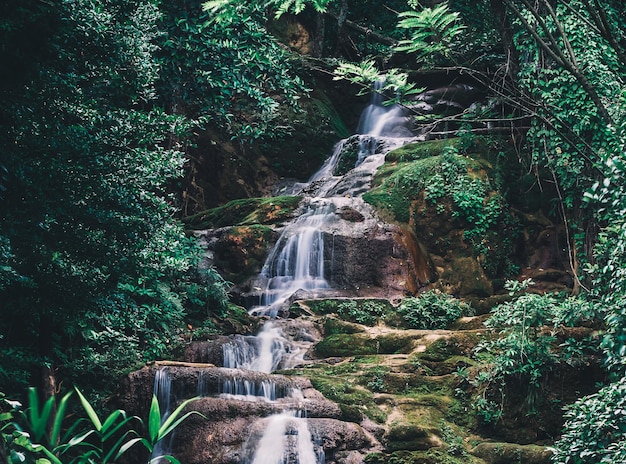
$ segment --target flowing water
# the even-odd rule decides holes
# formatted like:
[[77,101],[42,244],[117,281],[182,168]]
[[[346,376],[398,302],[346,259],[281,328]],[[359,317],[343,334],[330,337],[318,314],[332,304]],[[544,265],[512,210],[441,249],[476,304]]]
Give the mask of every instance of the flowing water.
[[[348,176],[336,176],[334,172],[347,143],[344,139],[336,145],[332,155],[305,185],[297,185],[306,196],[304,213],[285,227],[266,260],[258,280],[264,284],[259,304],[251,309],[252,314],[276,317],[281,308],[296,291],[303,290],[310,292],[323,291],[331,288],[326,261],[327,255],[323,228],[329,224],[337,221],[336,210],[348,201],[353,205],[355,200],[362,202],[360,195],[368,190],[373,174],[384,161],[383,145],[386,151],[407,142],[411,134],[405,127],[406,120],[402,108],[396,105],[384,106],[382,94],[375,91],[370,103],[363,113],[358,128],[358,145],[356,163]],[[289,410],[267,418],[262,435],[253,439],[255,445],[244,462],[248,464],[324,464],[323,448],[316,443],[309,430],[305,414],[300,410]],[[279,365],[285,353],[285,347],[280,330],[269,321],[254,342],[245,338],[224,346],[225,366],[271,372]],[[376,90],[380,89],[382,83],[378,83]]]
[[332,265],[332,249],[328,254],[325,229],[332,228],[337,221],[336,209],[348,205],[365,209],[360,196],[368,190],[373,175],[384,160],[385,152],[412,140],[412,135],[406,127],[407,120],[403,108],[398,105],[384,106],[384,97],[379,91],[383,82],[377,82],[370,103],[362,113],[357,131],[358,145],[355,165],[348,175],[340,176],[334,174],[341,156],[350,138],[336,144],[332,155],[310,179],[307,184],[297,184],[295,193],[305,194],[303,211],[294,221],[285,226],[278,240],[268,255],[257,281],[257,288],[263,289],[259,299],[259,304],[250,309],[251,314],[275,317],[296,291],[303,290],[314,296],[332,287],[328,270]]
[[[303,393],[299,389],[278,387],[271,377],[261,378],[247,374],[252,371],[269,374],[280,368],[290,368],[302,362],[305,349],[288,339],[274,319],[296,291],[302,290],[314,294],[332,290],[332,276],[333,242],[327,239],[339,222],[338,209],[347,206],[364,212],[368,208],[360,197],[369,187],[373,174],[383,162],[386,151],[413,140],[405,126],[405,118],[401,107],[383,105],[383,97],[374,91],[370,104],[364,111],[359,123],[358,134],[337,144],[332,155],[307,183],[297,185],[294,192],[305,196],[301,214],[283,229],[279,238],[265,261],[256,286],[262,289],[257,305],[250,309],[250,313],[272,318],[256,336],[236,336],[222,346],[224,368],[215,390],[215,377],[198,375],[198,396],[217,396],[224,399],[251,402],[262,402],[285,405],[282,412],[260,419],[250,434],[240,458],[241,464],[324,464],[325,456],[320,437],[315,436],[309,429]],[[171,380],[165,370],[159,370],[155,379],[155,390],[165,419],[169,413],[169,406],[172,396]],[[348,174],[341,176],[334,173],[348,143],[357,146],[355,164]],[[303,340],[307,340],[307,333],[298,334]],[[167,452],[167,444],[157,451]]]

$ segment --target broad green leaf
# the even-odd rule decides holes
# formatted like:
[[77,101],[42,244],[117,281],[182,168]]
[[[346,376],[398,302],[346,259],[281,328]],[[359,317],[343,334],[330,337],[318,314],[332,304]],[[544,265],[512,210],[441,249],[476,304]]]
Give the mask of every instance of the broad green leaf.
[[161,426],[161,417],[160,408],[157,397],[153,395],[150,409],[149,413],[148,424],[149,433],[151,442],[154,443],[158,438],[159,434],[159,430]]
[[87,400],[77,388],[76,390],[77,394],[79,395],[80,401],[83,407],[92,423],[95,427],[99,433],[102,428],[101,422],[92,406],[91,406]]

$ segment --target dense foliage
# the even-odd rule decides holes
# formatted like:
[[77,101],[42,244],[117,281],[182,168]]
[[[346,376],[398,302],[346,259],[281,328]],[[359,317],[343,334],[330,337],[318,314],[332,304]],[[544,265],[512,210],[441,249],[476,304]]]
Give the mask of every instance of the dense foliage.
[[[386,75],[384,90],[399,99],[412,98],[418,88],[408,77],[439,69],[469,75],[488,90],[487,105],[457,116],[470,128],[524,124],[522,164],[557,193],[551,212],[563,223],[574,292],[585,292],[585,299],[559,300],[549,295],[525,295],[496,308],[487,325],[502,332],[499,339],[483,346],[493,355],[494,370],[485,374],[489,381],[502,384],[513,377],[529,384],[528,398],[535,396],[544,376],[558,361],[552,338],[542,329],[592,316],[607,327],[602,344],[610,372],[618,379],[626,373],[626,247],[625,124],[626,5],[617,0],[480,0],[362,2],[343,0],[213,0],[201,5],[188,1],[74,0],[51,2],[9,0],[0,5],[0,211],[0,387],[16,391],[28,383],[54,384],[55,377],[106,381],[139,363],[164,355],[179,339],[189,313],[210,317],[225,314],[225,283],[211,268],[198,276],[199,249],[176,218],[176,183],[185,168],[185,148],[193,143],[190,133],[211,127],[243,141],[289,131],[280,120],[280,105],[294,106],[306,90],[290,54],[266,31],[269,19],[301,13],[317,33],[316,57],[347,57],[360,62],[338,64],[336,76],[364,86]],[[555,462],[614,462],[624,457],[622,381],[617,381],[568,408],[566,430],[557,447]],[[467,175],[470,165],[452,150],[442,155],[423,189],[429,202],[449,196],[458,215],[475,226],[467,236],[479,248],[502,215],[498,196],[488,196],[487,181]],[[422,299],[407,299],[399,309],[410,326],[441,326],[460,314],[460,308],[427,293]],[[345,304],[340,311],[357,322],[374,323],[379,319],[379,307],[367,311]],[[407,172],[397,187],[415,191],[416,173]],[[602,417],[602,427],[588,427],[588,418]]]
[[[8,172],[2,203],[0,233],[4,259],[0,289],[3,308],[2,341],[4,345],[0,371],[5,389],[29,382],[30,370],[39,365],[64,368],[67,375],[81,370],[83,375],[106,376],[136,363],[162,355],[174,338],[184,315],[184,283],[198,260],[198,250],[175,219],[174,198],[166,192],[170,181],[181,175],[184,159],[174,144],[187,125],[183,119],[168,115],[151,105],[158,70],[153,56],[158,10],[154,3],[119,0],[102,4],[72,0],[55,6],[36,2],[23,2],[3,14],[3,42],[14,46],[4,48],[3,61],[21,72],[12,78],[2,80],[2,161]],[[21,39],[33,29],[39,42],[37,50],[28,50]]]
[[240,140],[259,138],[263,136],[274,137],[287,130],[283,121],[277,121],[280,103],[293,106],[306,91],[304,83],[295,73],[290,54],[266,32],[266,11],[260,3],[234,5],[235,10],[217,17],[202,9],[200,3],[187,0],[178,0],[171,2],[162,2],[160,9],[163,14],[159,22],[159,28],[164,33],[158,38],[159,48],[157,55],[162,70],[157,84],[159,98],[170,111],[195,119],[200,127],[218,127],[226,133]]

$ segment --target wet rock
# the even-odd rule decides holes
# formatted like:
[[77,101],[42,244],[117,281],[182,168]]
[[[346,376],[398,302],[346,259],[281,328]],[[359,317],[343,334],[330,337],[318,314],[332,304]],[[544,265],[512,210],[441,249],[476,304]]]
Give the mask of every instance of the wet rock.
[[363,215],[356,210],[352,208],[346,206],[339,209],[336,214],[342,219],[351,222],[363,222],[365,219]]

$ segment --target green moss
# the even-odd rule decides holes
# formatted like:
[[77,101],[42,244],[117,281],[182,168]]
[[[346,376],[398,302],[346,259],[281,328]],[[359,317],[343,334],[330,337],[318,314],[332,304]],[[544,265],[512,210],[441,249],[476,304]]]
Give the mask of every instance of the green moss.
[[396,333],[392,333],[376,337],[377,342],[379,343],[380,353],[387,354],[408,353],[412,350],[413,344],[413,337],[409,334],[400,332]]
[[185,224],[192,229],[207,229],[223,227],[233,225],[272,224],[283,221],[288,218],[300,203],[301,197],[295,196],[284,196],[280,197],[239,199],[231,201],[221,206],[184,218]]
[[426,451],[396,451],[388,454],[384,453],[374,453],[367,455],[364,461],[367,464],[463,464],[483,462],[484,461],[478,461],[470,457],[457,457],[449,455],[445,450],[437,449],[431,449]]
[[[462,232],[463,245],[455,248],[465,250],[471,258],[481,257],[480,264],[489,278],[514,275],[518,269],[512,259],[520,229],[519,223],[511,213],[502,188],[506,176],[502,172],[507,164],[500,161],[504,154],[488,156],[489,150],[473,142],[468,145],[465,141],[441,140],[408,145],[387,155],[388,162],[378,170],[373,182],[374,188],[362,196],[364,200],[374,206],[382,216],[401,223],[412,224],[421,231],[431,233],[443,224],[454,224],[453,228]],[[460,155],[470,145],[481,149],[480,155]],[[484,286],[480,290],[486,296],[492,294],[493,290]],[[497,165],[494,169],[492,159]]]
[[418,356],[423,360],[437,362],[442,362],[454,356],[462,354],[460,347],[452,341],[446,338],[437,340],[429,345],[424,352]]
[[335,313],[342,319],[351,322],[372,326],[376,324],[385,314],[394,308],[389,301],[385,299],[365,298],[358,298],[354,299],[346,298],[339,298],[337,299],[326,299],[306,300],[302,302],[316,314],[330,314]]
[[389,451],[407,450],[411,451],[418,450],[425,450],[432,447],[432,443],[429,431],[417,425],[401,425],[392,427],[386,435],[387,447]]
[[325,338],[316,345],[315,350],[316,355],[323,357],[346,357],[356,355],[378,354],[379,348],[377,341],[364,334],[334,334]]
[[324,332],[327,336],[337,334],[353,334],[363,332],[363,329],[359,326],[355,324],[339,320],[335,318],[329,317],[324,320]]
[[354,382],[352,376],[344,376],[336,374],[307,372],[313,386],[323,394],[327,398],[339,404],[343,414],[347,420],[357,422],[362,418],[358,415],[364,415],[379,423],[384,423],[386,419],[386,415],[375,403],[372,393]]
[[405,162],[423,159],[429,157],[441,155],[445,147],[452,147],[459,148],[461,144],[461,140],[458,138],[451,138],[449,139],[443,139],[407,144],[388,153],[385,158],[387,162]]
[[314,313],[319,315],[335,313],[337,312],[337,306],[340,300],[336,299],[317,299],[313,300],[305,300],[304,302]]

